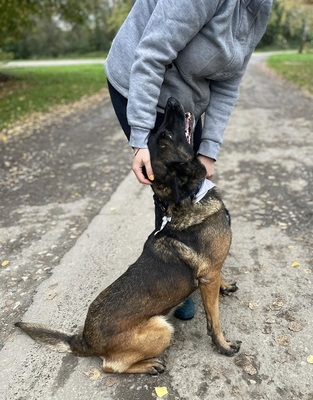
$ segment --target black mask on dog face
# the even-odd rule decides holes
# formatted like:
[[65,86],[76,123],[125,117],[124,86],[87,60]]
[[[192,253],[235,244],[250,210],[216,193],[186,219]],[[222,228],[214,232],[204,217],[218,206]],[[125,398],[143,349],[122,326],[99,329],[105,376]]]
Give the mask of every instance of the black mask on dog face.
[[168,203],[178,203],[191,193],[195,192],[200,182],[204,180],[206,172],[204,167],[197,158],[194,153],[192,145],[193,121],[191,114],[186,114],[182,106],[179,101],[173,98],[169,98],[166,106],[164,119],[163,123],[157,131],[150,134],[148,142],[148,147],[150,152],[152,168],[153,169],[155,178],[152,184],[152,188],[161,201]]

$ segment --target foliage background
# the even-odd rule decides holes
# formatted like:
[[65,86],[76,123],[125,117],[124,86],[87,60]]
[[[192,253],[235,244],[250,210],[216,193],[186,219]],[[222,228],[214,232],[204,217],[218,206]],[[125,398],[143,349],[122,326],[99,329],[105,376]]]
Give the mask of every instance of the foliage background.
[[[104,55],[110,47],[113,38],[129,11],[134,1],[129,0],[0,0],[0,60],[38,58],[72,57],[83,55]],[[313,38],[313,0],[274,0],[271,18],[265,35],[258,48],[279,48],[283,49],[296,48],[303,51],[307,51]]]
[[133,0],[13,0],[0,0],[0,59],[9,58],[21,59],[36,58],[53,58],[65,56],[107,51],[115,34],[130,10]]
[[259,47],[266,47],[284,49],[297,49],[301,52],[308,50],[313,38],[313,0],[274,0],[270,20],[265,34],[261,42]]

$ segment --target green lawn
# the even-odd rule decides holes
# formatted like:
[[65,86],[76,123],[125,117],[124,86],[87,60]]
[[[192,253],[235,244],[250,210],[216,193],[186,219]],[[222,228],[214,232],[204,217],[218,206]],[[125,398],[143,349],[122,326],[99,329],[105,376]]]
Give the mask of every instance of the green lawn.
[[267,60],[268,66],[288,80],[291,81],[297,85],[311,93],[313,93],[313,53],[306,54],[283,54],[270,56]]
[[[6,126],[33,112],[39,112],[46,111],[51,107],[62,104],[67,104],[75,101],[86,95],[90,95],[102,89],[106,84],[104,70],[102,65],[82,65],[78,66],[62,66],[8,69],[3,69],[0,72],[0,130]],[[1,74],[9,75],[9,79],[1,79]]]
[[[80,66],[64,66],[44,67],[7,69],[0,70],[0,130],[27,115],[33,112],[39,112],[46,111],[51,107],[62,104],[67,104],[75,101],[85,95],[90,95],[102,89],[106,84],[103,65],[82,65]],[[289,54],[271,55],[267,61],[268,65],[284,77],[310,92],[313,93],[313,54]],[[11,79],[5,80],[1,79],[1,74],[9,74]]]

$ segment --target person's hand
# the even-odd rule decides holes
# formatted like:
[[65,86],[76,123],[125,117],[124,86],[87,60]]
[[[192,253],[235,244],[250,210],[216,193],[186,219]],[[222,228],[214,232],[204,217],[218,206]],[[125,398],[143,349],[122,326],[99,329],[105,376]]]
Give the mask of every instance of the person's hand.
[[207,173],[206,177],[207,179],[211,179],[213,177],[215,168],[215,160],[206,156],[200,154],[198,157],[199,161],[205,166]]
[[[152,170],[150,158],[150,153],[148,149],[136,148],[134,148],[134,156],[132,165],[132,169],[136,176],[139,182],[143,184],[151,185],[154,178],[153,170]],[[144,169],[145,171],[146,174],[144,174]],[[146,178],[148,177],[149,179]]]

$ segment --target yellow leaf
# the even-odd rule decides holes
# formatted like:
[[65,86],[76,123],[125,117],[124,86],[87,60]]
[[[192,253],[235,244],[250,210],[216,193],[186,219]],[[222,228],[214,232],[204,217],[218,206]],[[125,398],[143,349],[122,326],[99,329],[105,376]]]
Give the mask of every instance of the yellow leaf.
[[1,264],[2,267],[6,267],[9,263],[9,261],[8,260],[4,260]]
[[155,387],[155,391],[158,397],[162,398],[163,397],[168,394],[168,391],[166,387]]
[[291,266],[294,267],[294,268],[299,266],[299,263],[296,261],[294,261]]
[[313,355],[311,355],[307,357],[307,362],[311,364],[313,364]]

